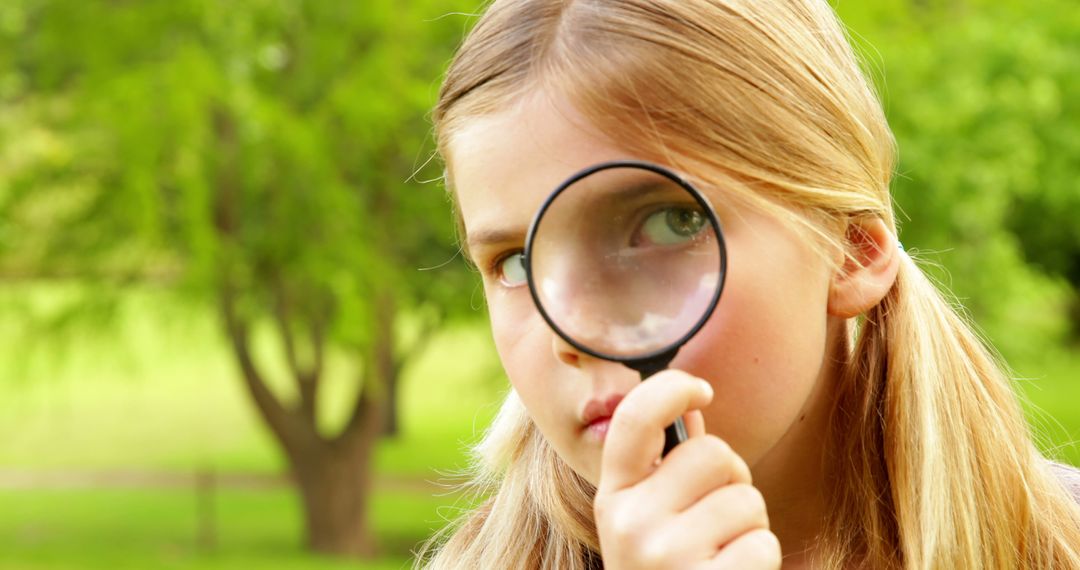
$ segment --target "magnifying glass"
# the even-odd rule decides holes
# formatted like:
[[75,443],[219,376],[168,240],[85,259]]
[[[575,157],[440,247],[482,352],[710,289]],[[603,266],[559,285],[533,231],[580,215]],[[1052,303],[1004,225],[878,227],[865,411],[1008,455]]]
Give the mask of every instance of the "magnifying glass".
[[[641,161],[617,161],[598,164],[574,174],[551,193],[534,217],[527,236],[523,262],[531,295],[541,315],[561,338],[581,352],[605,360],[619,362],[639,372],[642,381],[668,367],[680,348],[700,330],[718,303],[723,287],[726,269],[726,250],[717,215],[705,197],[687,181],[664,167]],[[688,437],[681,417],[665,430],[664,455]]]

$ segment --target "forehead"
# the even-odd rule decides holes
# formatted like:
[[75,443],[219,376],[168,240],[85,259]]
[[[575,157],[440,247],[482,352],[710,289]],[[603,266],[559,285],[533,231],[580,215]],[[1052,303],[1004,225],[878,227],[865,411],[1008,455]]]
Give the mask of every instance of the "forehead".
[[631,158],[591,127],[586,120],[571,107],[537,96],[502,112],[468,119],[452,137],[449,144],[449,167],[468,239],[484,233],[499,232],[520,233],[522,238],[532,216],[551,191],[569,176],[586,167],[603,161]]

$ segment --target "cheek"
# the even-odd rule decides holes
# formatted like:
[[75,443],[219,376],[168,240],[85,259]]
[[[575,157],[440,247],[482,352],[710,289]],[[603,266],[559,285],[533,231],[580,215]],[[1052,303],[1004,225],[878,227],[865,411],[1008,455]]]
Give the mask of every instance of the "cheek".
[[[778,257],[757,257],[747,254],[737,257],[733,252],[731,262],[732,271],[719,304],[707,323],[680,352],[673,365],[712,382],[716,396],[705,413],[707,430],[725,439],[751,462],[766,452],[801,414],[821,374],[826,342],[827,279],[815,271],[794,271]],[[771,259],[768,264],[754,264],[759,259]]]
[[493,337],[496,349],[509,380],[528,408],[532,408],[531,404],[534,399],[529,396],[538,390],[536,378],[542,366],[546,366],[546,359],[551,353],[550,347],[545,351],[543,345],[545,325],[534,307],[527,290],[516,289],[508,291],[493,288],[486,291]]
[[495,293],[500,297],[489,297],[489,307],[495,345],[504,369],[515,391],[535,425],[557,452],[580,472],[583,466],[574,451],[572,433],[566,428],[574,423],[574,403],[580,400],[578,389],[586,383],[567,382],[567,367],[557,360],[552,346],[553,334],[535,308],[527,291],[520,294],[516,291]]

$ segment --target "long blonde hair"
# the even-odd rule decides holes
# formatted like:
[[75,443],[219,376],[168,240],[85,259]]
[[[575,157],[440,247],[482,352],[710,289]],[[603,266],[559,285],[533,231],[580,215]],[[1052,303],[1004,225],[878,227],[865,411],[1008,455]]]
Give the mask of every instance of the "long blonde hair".
[[[447,73],[434,116],[441,153],[446,157],[455,131],[468,119],[505,109],[529,93],[543,91],[566,97],[591,123],[630,152],[659,160],[762,210],[787,220],[826,247],[845,247],[845,229],[854,218],[877,216],[895,229],[889,190],[895,163],[895,144],[873,89],[863,75],[842,27],[825,0],[495,0],[468,36]],[[845,361],[834,401],[828,450],[829,512],[817,551],[822,567],[921,568],[1080,568],[1080,510],[1049,470],[1035,446],[1004,368],[909,256],[903,254],[897,281],[884,300],[850,327],[842,353]],[[600,566],[590,504],[594,489],[557,458],[512,394],[478,450],[480,457],[474,482],[483,503],[431,541],[418,562],[436,568],[586,568]]]

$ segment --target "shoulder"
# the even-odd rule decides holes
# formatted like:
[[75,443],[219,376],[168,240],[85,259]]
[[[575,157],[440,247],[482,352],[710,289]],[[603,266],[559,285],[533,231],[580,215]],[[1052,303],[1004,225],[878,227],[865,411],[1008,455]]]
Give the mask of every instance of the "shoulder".
[[1080,469],[1070,465],[1054,462],[1049,462],[1050,470],[1062,484],[1080,504]]

